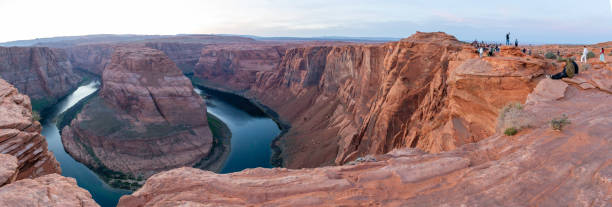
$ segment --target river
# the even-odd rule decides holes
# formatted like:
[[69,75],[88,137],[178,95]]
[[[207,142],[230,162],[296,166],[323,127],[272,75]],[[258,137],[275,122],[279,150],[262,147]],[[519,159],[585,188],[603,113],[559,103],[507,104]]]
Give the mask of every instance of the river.
[[[196,89],[196,93],[207,93],[208,113],[217,117],[227,125],[232,134],[230,153],[220,173],[229,173],[238,171],[248,168],[263,167],[267,168],[272,167],[270,163],[271,151],[271,142],[280,134],[280,130],[275,122],[247,100],[231,94],[221,93],[204,89]],[[95,81],[83,85],[45,112],[41,121],[43,127],[42,134],[46,137],[49,149],[53,152],[61,167],[63,176],[75,178],[79,186],[89,191],[96,202],[104,207],[116,206],[120,197],[131,193],[131,191],[113,188],[105,183],[96,173],[74,159],[65,151],[61,142],[60,132],[56,125],[57,117],[82,99],[98,90],[100,83]]]

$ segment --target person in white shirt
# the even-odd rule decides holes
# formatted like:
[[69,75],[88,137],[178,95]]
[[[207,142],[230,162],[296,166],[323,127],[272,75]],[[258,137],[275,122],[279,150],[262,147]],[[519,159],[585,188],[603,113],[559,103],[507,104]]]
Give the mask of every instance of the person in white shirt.
[[483,56],[484,49],[481,47],[479,49],[480,58],[484,57]]
[[580,62],[585,62],[585,63],[587,62],[587,58],[588,50],[585,45],[583,51],[583,56],[582,54]]

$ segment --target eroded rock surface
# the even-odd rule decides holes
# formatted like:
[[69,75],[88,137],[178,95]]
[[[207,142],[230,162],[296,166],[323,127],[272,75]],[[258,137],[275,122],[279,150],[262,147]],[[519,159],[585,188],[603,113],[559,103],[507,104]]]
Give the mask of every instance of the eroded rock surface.
[[233,48],[204,49],[194,75],[208,86],[236,92],[256,100],[277,112],[282,121],[290,123],[292,127],[276,144],[280,147],[284,166],[291,168],[310,167],[345,163],[361,156],[386,153],[396,148],[414,147],[431,152],[451,150],[464,144],[478,141],[495,133],[495,120],[500,109],[509,102],[524,102],[542,75],[553,67],[551,63],[540,59],[517,55],[514,47],[503,48],[501,56],[478,59],[473,48],[444,33],[418,33],[401,41],[382,44],[364,44],[350,43],[327,45],[310,45],[288,48],[284,51],[272,46],[251,49]]
[[57,207],[80,206],[84,207],[99,206],[92,198],[91,194],[87,191],[77,186],[76,180],[72,178],[63,177],[57,174],[50,174],[34,179],[28,179],[20,180],[14,183],[4,186],[0,188],[0,206],[14,206]]
[[111,63],[104,69],[102,80],[103,86],[98,95],[90,99],[69,126],[62,129],[62,140],[66,150],[76,159],[95,168],[106,169],[131,175],[147,177],[156,172],[183,166],[192,166],[208,154],[212,144],[212,135],[208,126],[206,115],[206,106],[202,97],[195,93],[191,83],[168,57],[158,50],[147,48],[115,48]]
[[5,154],[0,154],[0,163],[2,163],[0,166],[0,187],[7,184],[11,183],[15,181],[18,173],[18,163],[17,159],[13,156]]
[[[236,173],[222,175],[190,168],[181,168],[157,174],[151,177],[142,188],[131,195],[122,197],[118,206],[163,206],[186,205],[241,206],[246,205],[269,206],[424,206],[609,206],[612,201],[612,134],[609,130],[612,126],[612,104],[612,96],[600,90],[582,90],[570,85],[567,89],[564,99],[533,102],[525,105],[524,110],[534,114],[533,126],[512,137],[504,136],[499,133],[476,143],[465,144],[453,150],[436,154],[428,154],[417,149],[397,149],[364,162],[352,165],[295,170],[283,169],[251,169]],[[550,119],[561,114],[567,114],[572,123],[559,132],[551,130],[549,124]]]
[[18,88],[20,92],[29,96],[36,110],[40,110],[53,104],[60,98],[66,95],[72,90],[76,88],[81,78],[73,73],[71,63],[67,58],[65,53],[60,50],[54,50],[43,47],[0,47],[0,77]]
[[17,179],[33,178],[48,174],[61,172],[59,164],[56,160],[52,152],[48,151],[46,139],[41,134],[42,127],[38,121],[34,121],[32,117],[32,108],[29,97],[19,93],[17,89],[4,80],[0,79],[0,154],[8,154],[17,158],[18,172]]

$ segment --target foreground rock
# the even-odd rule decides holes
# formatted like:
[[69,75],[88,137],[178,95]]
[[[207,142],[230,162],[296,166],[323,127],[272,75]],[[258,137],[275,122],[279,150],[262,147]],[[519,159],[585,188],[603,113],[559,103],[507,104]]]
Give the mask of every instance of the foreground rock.
[[13,156],[5,154],[0,154],[0,163],[2,163],[2,165],[0,165],[0,187],[6,184],[7,184],[11,183],[15,181],[18,173],[18,163],[17,159]]
[[0,77],[15,86],[22,93],[30,96],[34,109],[39,111],[55,103],[60,98],[67,95],[70,91],[76,88],[81,79],[80,77],[73,73],[70,61],[66,58],[66,54],[60,50],[54,50],[42,47],[27,47],[23,48],[19,47],[0,47]]
[[509,47],[502,50],[501,56],[478,59],[473,47],[458,41],[455,37],[442,33],[418,33],[401,41],[382,44],[364,44],[348,43],[329,45],[308,45],[301,47],[289,47],[283,51],[274,46],[243,48],[205,48],[195,71],[195,76],[207,86],[235,92],[256,100],[277,112],[281,120],[290,124],[292,128],[276,143],[281,149],[280,157],[284,166],[291,168],[312,167],[345,163],[368,154],[383,154],[396,148],[413,147],[430,152],[439,152],[454,149],[464,144],[479,141],[495,133],[495,123],[499,110],[508,102],[523,102],[545,72],[553,68],[552,64],[544,60],[517,55],[515,49]]
[[208,155],[212,144],[212,135],[208,127],[205,101],[194,92],[193,86],[172,61],[160,51],[147,48],[116,48],[111,63],[104,69],[102,81],[103,86],[98,95],[91,97],[70,125],[62,129],[62,141],[67,152],[79,161],[94,168],[104,176],[109,176],[116,172],[133,177],[147,177],[157,172],[183,166],[192,166]]
[[0,78],[0,154],[8,154],[17,158],[18,172],[17,179],[33,178],[48,174],[61,172],[59,164],[56,160],[52,152],[48,151],[46,139],[40,134],[42,129],[40,123],[32,119],[32,108],[29,97],[19,93],[17,89],[5,81]]
[[50,206],[54,207],[73,206],[98,206],[87,191],[78,187],[74,179],[63,177],[55,173],[61,173],[59,164],[51,152],[47,150],[47,142],[41,134],[41,127],[39,121],[32,121],[32,112],[29,97],[19,93],[17,89],[0,78],[0,206]]
[[24,179],[0,188],[0,206],[36,206],[57,207],[80,206],[99,206],[92,198],[90,193],[84,189],[78,187],[75,179],[64,177],[56,174],[52,174],[33,179]]
[[[612,126],[612,104],[612,96],[600,90],[583,90],[570,86],[562,99],[536,101],[524,106],[524,110],[534,114],[533,127],[522,131],[512,138],[497,133],[481,142],[463,145],[454,150],[437,154],[428,154],[416,149],[398,149],[386,154],[359,160],[365,161],[352,165],[297,170],[279,169],[251,169],[236,173],[221,175],[190,168],[180,168],[152,176],[141,189],[129,196],[122,197],[118,206],[165,206],[188,205],[236,206],[251,205],[274,206],[488,206],[609,206],[611,201],[612,177],[612,134],[609,130]],[[572,123],[559,132],[551,130],[548,121],[561,114],[568,114]]]

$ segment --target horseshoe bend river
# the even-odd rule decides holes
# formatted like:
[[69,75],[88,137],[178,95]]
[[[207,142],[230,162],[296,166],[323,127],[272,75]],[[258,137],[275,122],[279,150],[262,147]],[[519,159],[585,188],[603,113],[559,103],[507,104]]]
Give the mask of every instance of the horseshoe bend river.
[[[281,132],[276,122],[247,100],[238,96],[203,88],[196,88],[196,93],[206,95],[207,109],[208,113],[220,119],[228,128],[231,133],[231,145],[229,153],[219,173],[228,173],[240,171],[247,168],[263,167],[267,168],[272,167],[270,161],[272,153],[271,143]],[[75,178],[79,186],[89,191],[96,202],[102,206],[115,206],[121,196],[132,193],[132,191],[114,188],[107,184],[93,171],[86,166],[76,161],[65,151],[61,141],[60,131],[56,125],[58,117],[61,113],[69,109],[84,98],[97,91],[100,86],[99,81],[92,81],[80,87],[45,111],[41,123],[43,127],[42,134],[46,137],[49,149],[53,152],[61,167],[63,176]]]

